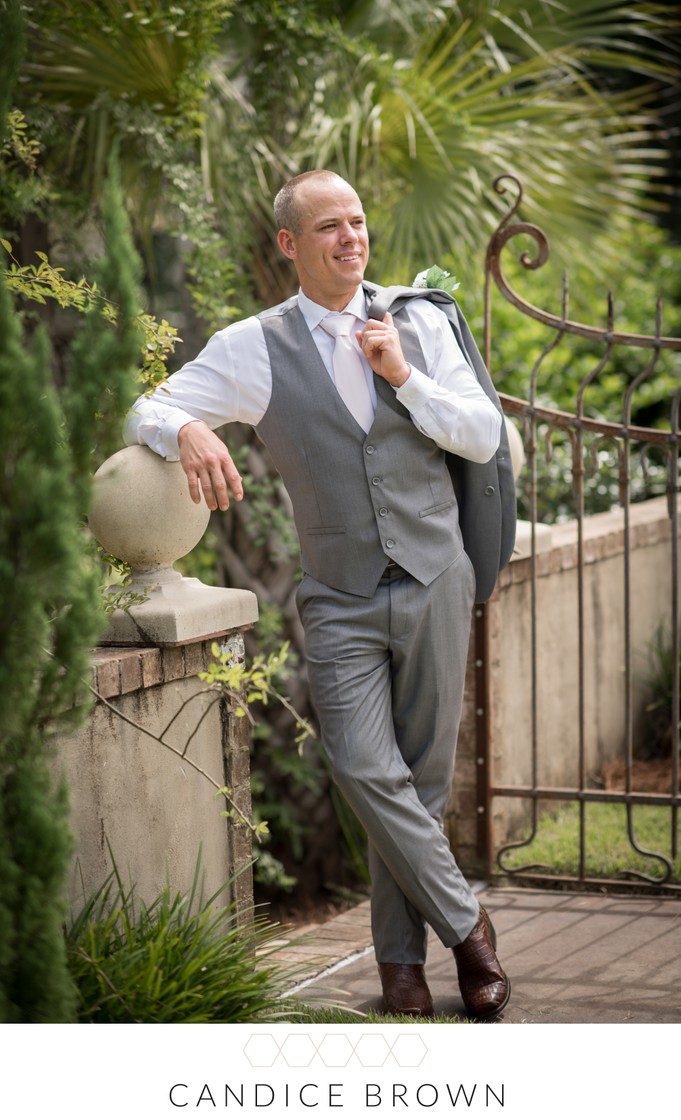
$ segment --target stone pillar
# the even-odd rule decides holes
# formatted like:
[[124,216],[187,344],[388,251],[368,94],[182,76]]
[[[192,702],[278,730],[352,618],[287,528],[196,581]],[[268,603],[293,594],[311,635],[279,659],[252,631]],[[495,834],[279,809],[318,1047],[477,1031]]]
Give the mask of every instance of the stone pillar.
[[[251,832],[239,819],[222,816],[223,802],[199,767],[217,784],[230,788],[234,802],[251,819],[248,723],[236,717],[197,677],[213,659],[212,642],[229,647],[235,661],[243,660],[243,631],[257,619],[257,597],[245,590],[206,587],[199,580],[183,578],[172,565],[199,542],[210,516],[206,506],[192,504],[180,463],[167,463],[146,448],[134,447],[117,452],[97,472],[89,527],[106,551],[132,565],[132,590],[144,598],[139,604],[116,612],[101,647],[93,652],[93,683],[98,699],[85,728],[58,740],[58,762],[66,776],[70,793],[72,830],[77,844],[70,892],[74,910],[101,885],[112,868],[110,848],[124,882],[135,882],[139,896],[151,902],[169,879],[173,892],[189,891],[200,849],[206,897],[235,877],[220,902],[234,901],[245,914],[252,907]],[[158,736],[175,748],[175,754],[152,736]]]

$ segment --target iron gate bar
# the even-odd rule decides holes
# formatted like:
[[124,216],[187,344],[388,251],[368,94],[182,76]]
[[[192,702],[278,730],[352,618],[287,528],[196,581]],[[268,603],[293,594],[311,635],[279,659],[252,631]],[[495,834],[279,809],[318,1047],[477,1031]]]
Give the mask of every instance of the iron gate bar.
[[532,798],[536,800],[556,800],[629,804],[627,805],[646,804],[658,806],[672,805],[677,807],[681,806],[681,794],[667,794],[648,792],[607,791],[574,787],[547,787],[535,785],[511,786],[493,785],[490,791],[493,795],[517,798]]
[[611,437],[630,438],[664,448],[681,444],[678,433],[632,426],[626,430],[622,423],[596,420],[587,416],[581,418],[563,411],[539,405],[502,393],[500,397],[505,411],[520,416],[531,415],[566,431],[580,429]]
[[[633,791],[633,655],[631,629],[631,442],[639,444],[645,478],[647,449],[655,446],[663,452],[671,533],[671,638],[672,666],[678,666],[680,653],[678,519],[681,389],[672,399],[670,432],[631,425],[633,394],[654,373],[661,351],[681,352],[681,339],[662,335],[661,300],[656,305],[656,331],[654,336],[615,331],[613,297],[609,293],[607,326],[601,329],[568,319],[568,282],[564,276],[560,318],[526,301],[513,290],[503,274],[499,255],[507,243],[518,234],[528,234],[538,247],[535,258],[524,252],[519,259],[526,269],[539,269],[549,257],[548,239],[537,226],[514,219],[523,198],[522,184],[514,175],[502,175],[495,180],[494,189],[501,195],[513,184],[517,197],[490,240],[485,263],[485,357],[489,367],[491,350],[491,279],[508,301],[522,313],[548,326],[556,333],[535,362],[531,373],[528,400],[500,394],[505,412],[523,418],[531,528],[530,572],[531,740],[531,785],[509,786],[494,783],[487,737],[485,754],[488,801],[484,813],[486,830],[479,829],[479,842],[486,838],[490,873],[494,874],[491,801],[495,797],[524,798],[531,806],[530,832],[522,839],[506,843],[497,852],[496,865],[506,874],[522,878],[524,873],[535,870],[529,878],[571,883],[628,886],[630,880],[604,879],[586,875],[586,806],[590,803],[614,803],[626,806],[628,840],[634,851],[663,865],[662,878],[627,869],[623,874],[670,891],[681,891],[681,886],[667,883],[674,870],[666,855],[642,848],[635,839],[632,808],[636,805],[670,806],[672,859],[678,855],[679,765],[679,672],[672,671],[671,790],[669,795]],[[577,527],[578,648],[578,788],[538,786],[538,684],[536,531],[537,515],[537,444],[539,424],[548,426],[547,443],[551,447],[551,433],[557,429],[567,435],[572,451],[573,492]],[[586,433],[598,437],[591,450],[595,462],[600,445],[613,443],[617,460],[619,497],[623,513],[625,702],[624,721],[625,791],[587,790],[585,687],[585,540],[584,527]],[[560,800],[579,804],[579,875],[538,875],[536,863],[515,869],[504,866],[504,854],[528,846],[537,835],[540,800]],[[536,404],[538,373],[548,354],[568,335],[578,336],[606,346],[602,357],[583,379],[578,389],[574,414]],[[585,395],[620,346],[653,350],[650,361],[635,377],[624,394],[622,422],[609,422],[583,415]],[[476,710],[486,715],[478,728],[488,735],[487,672],[476,671]],[[476,668],[487,659],[488,615],[485,609],[476,625]]]
[[[681,665],[681,630],[679,610],[679,589],[676,574],[679,569],[679,504],[677,495],[681,489],[679,473],[678,434],[681,427],[681,388],[675,395],[672,402],[671,423],[672,433],[676,433],[676,441],[671,445],[673,449],[670,453],[671,460],[667,488],[668,505],[672,526],[672,570],[674,574],[672,580],[672,715],[676,722],[676,733],[672,737],[672,790],[678,790],[680,778],[679,769],[681,746],[681,721],[678,717],[681,707],[681,672],[674,671],[676,666]],[[678,831],[678,813],[672,808],[672,854],[675,859],[679,852]]]

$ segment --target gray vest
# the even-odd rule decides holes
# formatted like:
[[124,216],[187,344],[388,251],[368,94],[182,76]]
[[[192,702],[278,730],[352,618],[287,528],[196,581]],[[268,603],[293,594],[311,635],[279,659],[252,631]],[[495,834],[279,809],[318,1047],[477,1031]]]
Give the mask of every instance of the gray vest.
[[[326,585],[364,597],[372,596],[390,557],[424,584],[429,584],[453,562],[463,547],[458,521],[456,497],[443,450],[416,429],[408,413],[384,379],[376,376],[377,410],[371,430],[366,435],[344,405],[327,371],[294,298],[259,315],[272,368],[272,394],[268,408],[257,428],[291,497],[300,545],[303,570]],[[408,359],[421,368],[426,365],[416,336],[402,312],[397,321]]]

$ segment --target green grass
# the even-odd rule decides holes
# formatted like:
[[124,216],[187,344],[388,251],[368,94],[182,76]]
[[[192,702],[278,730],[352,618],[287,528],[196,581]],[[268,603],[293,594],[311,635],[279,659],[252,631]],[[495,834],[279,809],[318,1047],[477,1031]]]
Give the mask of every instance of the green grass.
[[[664,866],[660,861],[637,853],[628,840],[626,810],[621,804],[586,804],[586,876],[626,879],[625,871],[636,871],[659,879],[664,873]],[[566,804],[557,809],[553,808],[541,814],[535,839],[527,846],[508,852],[504,856],[504,865],[511,870],[531,864],[547,865],[537,871],[573,876],[579,874],[579,810],[576,804]],[[632,814],[634,837],[639,847],[661,853],[671,860],[671,810],[654,806],[634,806]],[[673,862],[672,882],[681,883],[681,854]]]
[[430,1023],[443,1024],[462,1023],[470,1021],[456,1016],[436,1016],[431,1019],[416,1019],[411,1016],[401,1016],[385,1014],[373,1009],[366,1014],[349,1009],[334,1007],[314,1007],[302,1004],[298,1005],[294,1003],[284,1008],[279,1021],[289,1021],[297,1023],[335,1025],[341,1024],[370,1025]]

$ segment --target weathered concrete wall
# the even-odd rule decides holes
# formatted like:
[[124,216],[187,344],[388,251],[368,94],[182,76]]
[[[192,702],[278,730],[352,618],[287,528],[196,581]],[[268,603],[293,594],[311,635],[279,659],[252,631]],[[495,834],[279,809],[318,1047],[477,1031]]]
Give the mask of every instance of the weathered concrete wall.
[[[125,883],[135,882],[139,896],[151,902],[168,880],[174,892],[190,889],[200,848],[206,897],[221,888],[235,872],[248,866],[251,856],[251,831],[220,815],[226,806],[206,777],[144,732],[160,735],[177,713],[181,713],[163,737],[181,751],[200,721],[199,730],[189,745],[187,756],[221,785],[230,786],[241,809],[250,817],[249,743],[246,722],[228,714],[216,698],[196,676],[212,659],[209,642],[197,642],[174,648],[104,648],[94,651],[93,684],[100,697],[85,728],[59,741],[58,758],[70,790],[72,828],[77,845],[70,882],[72,908],[78,909],[85,897],[100,886],[112,869],[109,845]],[[243,907],[252,903],[252,878],[248,869],[221,898],[225,904],[235,897]],[[244,657],[241,634],[227,635],[237,657]]]
[[[476,733],[479,720],[488,720],[491,785],[532,785],[531,561],[523,555],[505,569],[487,609],[487,668],[489,687],[487,712],[481,708],[474,687],[476,650],[471,646],[466,704],[457,751],[457,765],[449,825],[450,837],[463,866],[481,869],[476,833],[484,800],[479,797]],[[576,787],[579,783],[577,523],[552,526],[550,548],[537,553],[537,785]],[[624,536],[622,512],[618,510],[586,518],[584,583],[585,745],[587,775],[596,778],[603,764],[624,754],[626,703],[624,668]],[[650,643],[659,625],[669,621],[671,597],[671,526],[665,499],[656,499],[631,507],[631,616],[634,736],[641,736],[646,695],[645,681]],[[522,834],[528,816],[527,803],[508,798],[494,800],[492,830],[495,846]]]

